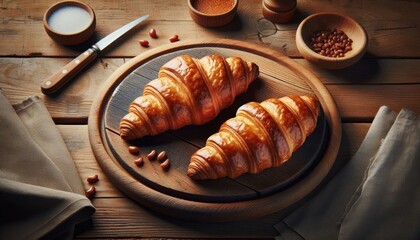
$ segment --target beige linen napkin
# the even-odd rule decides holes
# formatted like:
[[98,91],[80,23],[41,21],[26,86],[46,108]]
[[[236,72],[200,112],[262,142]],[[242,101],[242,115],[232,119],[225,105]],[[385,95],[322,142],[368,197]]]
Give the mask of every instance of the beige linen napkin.
[[318,193],[306,203],[275,226],[280,233],[277,239],[393,239],[397,238],[412,239],[419,239],[420,213],[419,189],[417,186],[419,181],[420,147],[419,139],[420,135],[417,115],[409,110],[402,110],[398,116],[386,106],[380,108],[364,140],[356,154],[346,166]]
[[31,97],[19,104],[12,107],[0,89],[0,150],[0,239],[18,239],[59,238],[72,237],[73,231],[75,225],[90,218],[95,210],[90,201],[85,197],[82,183],[70,154],[60,134],[43,103],[38,97]]
[[420,119],[414,112],[404,109],[399,114],[396,121],[387,135],[378,151],[367,170],[366,177],[360,187],[354,194],[351,200],[348,204],[344,219],[340,226],[339,239],[420,239]]

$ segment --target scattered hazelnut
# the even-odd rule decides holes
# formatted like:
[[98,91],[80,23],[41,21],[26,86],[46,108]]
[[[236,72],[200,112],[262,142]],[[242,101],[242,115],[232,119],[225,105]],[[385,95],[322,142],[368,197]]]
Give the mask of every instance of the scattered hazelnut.
[[87,198],[92,199],[96,194],[96,190],[94,186],[92,186],[87,190],[86,190],[85,194]]
[[170,42],[174,42],[179,41],[179,36],[177,35],[175,35],[170,38],[169,39]]
[[155,159],[157,155],[157,151],[156,150],[152,150],[147,156],[148,159],[150,160],[154,160]]
[[146,40],[140,40],[139,43],[142,47],[147,47],[145,48],[149,47],[149,42]]
[[142,167],[144,165],[144,161],[142,157],[140,157],[134,161],[135,165],[139,167]]
[[157,35],[156,29],[152,28],[153,29],[150,29],[149,33],[150,37],[155,38],[159,37]]
[[167,157],[166,151],[163,151],[158,154],[157,159],[159,162],[163,162]]
[[95,176],[90,176],[87,178],[87,182],[90,183],[95,183],[99,180],[98,175],[93,175]]
[[136,146],[129,146],[128,149],[131,154],[138,154],[140,151],[138,147]]
[[160,164],[161,168],[165,171],[168,171],[170,167],[170,160],[168,157],[164,162]]

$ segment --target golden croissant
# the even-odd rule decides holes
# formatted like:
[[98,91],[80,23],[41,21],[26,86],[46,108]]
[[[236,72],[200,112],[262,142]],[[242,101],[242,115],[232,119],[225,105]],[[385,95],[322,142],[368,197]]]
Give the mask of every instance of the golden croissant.
[[121,119],[120,126],[120,134],[122,138],[129,140],[139,138],[148,135],[156,135],[170,129],[175,130],[187,125],[201,125],[211,120],[217,116],[221,110],[232,104],[236,96],[246,91],[250,83],[258,77],[259,73],[259,69],[257,65],[253,63],[245,61],[238,57],[231,57],[227,58],[217,55],[211,55],[198,59],[193,58],[187,55],[183,55],[173,59],[160,68],[158,78],[151,81],[144,88],[143,95],[135,99],[130,105],[128,114]]
[[244,173],[258,173],[265,169],[272,167],[280,166],[290,158],[293,152],[303,144],[306,139],[315,129],[319,112],[319,104],[317,98],[310,96],[294,96],[293,95],[280,98],[270,98],[260,103],[252,102],[243,105],[238,109],[235,117],[230,119],[223,123],[218,133],[213,134],[207,139],[206,146],[195,152],[192,156],[187,171],[187,175],[193,179],[215,179],[225,177],[235,178]]

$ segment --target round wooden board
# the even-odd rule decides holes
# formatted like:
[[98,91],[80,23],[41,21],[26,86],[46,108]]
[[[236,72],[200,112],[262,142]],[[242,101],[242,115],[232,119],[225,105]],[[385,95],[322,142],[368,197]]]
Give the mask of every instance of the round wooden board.
[[[134,58],[122,66],[109,78],[93,103],[89,119],[89,137],[94,154],[103,171],[120,190],[136,201],[160,212],[184,219],[207,221],[226,221],[241,220],[266,215],[283,209],[298,201],[315,189],[327,174],[335,161],[341,140],[341,122],[336,106],[329,92],[313,74],[289,58],[277,52],[258,45],[229,40],[221,40],[213,42],[183,42],[167,45],[147,52]],[[127,112],[129,104],[142,93],[145,84],[156,77],[160,67],[169,60],[183,53],[198,58],[211,54],[219,54],[225,56],[239,56],[246,60],[255,62],[260,68],[260,76],[251,85],[246,93],[237,97],[234,103],[219,114],[217,118],[202,126],[190,126],[151,137],[146,137],[128,143],[119,137],[119,121]],[[260,102],[270,97],[281,97],[289,94],[306,95],[315,95],[320,101],[322,109],[316,130],[294,154],[288,162],[280,167],[268,169],[258,174],[245,174],[235,179],[224,178],[216,180],[194,181],[185,175],[191,154],[204,145],[207,138],[218,130],[223,122],[234,116],[238,106],[250,101]],[[159,152],[166,151],[172,163],[169,171],[163,171],[157,161],[149,161],[146,156],[153,149]],[[128,145],[137,145],[142,150],[138,156],[128,153]],[[133,162],[141,156],[146,160],[144,166],[139,168]]]

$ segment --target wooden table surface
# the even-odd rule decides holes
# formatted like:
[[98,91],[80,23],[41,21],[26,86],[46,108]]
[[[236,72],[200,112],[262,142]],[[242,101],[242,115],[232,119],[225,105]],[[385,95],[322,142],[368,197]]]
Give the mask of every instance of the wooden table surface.
[[[0,86],[12,104],[17,103],[32,95],[39,95],[45,103],[63,137],[74,159],[82,179],[93,174],[99,174],[100,180],[97,184],[97,195],[92,201],[97,209],[90,229],[78,234],[76,238],[167,238],[205,238],[238,237],[272,238],[277,234],[273,226],[287,214],[288,210],[257,219],[240,222],[224,223],[202,223],[180,220],[154,212],[128,199],[111,184],[102,172],[93,155],[88,138],[87,122],[89,110],[97,92],[107,78],[122,64],[137,55],[164,44],[170,44],[168,38],[177,33],[181,41],[190,40],[227,38],[257,43],[279,51],[311,70],[325,84],[337,103],[343,121],[343,137],[336,163],[330,176],[334,175],[353,155],[361,143],[379,107],[385,104],[397,112],[402,108],[408,108],[420,114],[420,17],[420,2],[408,0],[372,0],[368,1],[358,0],[323,1],[319,0],[298,0],[298,10],[294,19],[287,24],[278,24],[268,36],[259,32],[262,16],[261,1],[240,0],[238,14],[231,24],[221,28],[207,29],[199,26],[191,20],[186,0],[146,1],[101,1],[85,0],[96,12],[97,26],[94,37],[85,44],[73,47],[62,46],[51,40],[44,30],[42,20],[44,12],[56,1],[44,0],[36,2],[20,0],[16,1],[0,1]],[[295,32],[300,22],[307,16],[322,11],[332,11],[346,14],[354,18],[366,29],[369,39],[368,50],[363,59],[355,65],[343,70],[325,70],[311,64],[300,56],[295,43]],[[138,28],[101,55],[102,56],[82,72],[55,96],[44,96],[40,90],[40,85],[44,79],[51,75],[97,40],[133,19],[144,14],[150,14],[149,18]],[[143,48],[138,43],[140,39],[150,39],[147,32],[151,27],[157,30],[159,38],[150,40],[150,48]],[[84,181],[86,189],[88,184]]]

